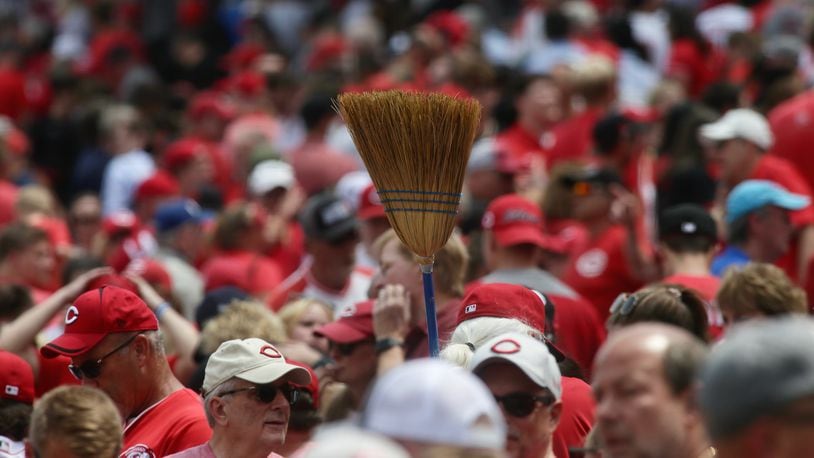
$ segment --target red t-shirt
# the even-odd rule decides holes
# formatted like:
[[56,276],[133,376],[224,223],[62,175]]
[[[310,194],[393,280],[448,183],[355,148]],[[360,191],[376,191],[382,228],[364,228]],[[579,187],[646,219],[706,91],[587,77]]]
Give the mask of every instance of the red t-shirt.
[[591,108],[564,121],[555,128],[553,133],[555,139],[553,146],[549,149],[547,166],[550,171],[558,162],[578,161],[590,156],[593,149],[593,127],[604,113],[603,109]]
[[702,298],[709,302],[714,302],[720,285],[720,279],[713,275],[705,275],[701,276],[676,274],[661,279],[661,283],[678,284],[694,290],[699,293]]
[[[752,172],[750,179],[769,180],[779,184],[790,192],[807,196],[812,198],[812,193],[811,188],[794,165],[789,161],[785,159],[771,155],[763,154],[760,158],[755,168]],[[791,213],[792,222],[795,228],[814,223],[814,207],[810,205],[808,207]]]
[[671,48],[668,74],[686,78],[689,93],[694,97],[699,96],[707,86],[720,78],[723,72],[723,58],[711,45],[704,51],[691,39],[679,39],[674,42]]
[[547,294],[555,306],[554,324],[557,347],[561,350],[578,364],[587,378],[590,378],[590,372],[594,357],[606,336],[606,330],[595,309],[589,302],[582,298],[571,298],[562,296]]
[[[452,299],[447,302],[438,308],[437,314],[437,320],[439,340],[439,348],[444,348],[444,346],[449,340],[457,324],[458,311],[461,306],[461,299]],[[420,328],[415,328],[408,335],[405,340],[405,353],[406,359],[424,358],[429,356],[429,345],[426,324]]]
[[123,448],[120,458],[128,458],[136,456],[142,458],[160,458],[207,442],[211,436],[211,430],[206,419],[201,398],[194,391],[185,388],[174,392],[158,403],[150,407],[134,419],[128,421],[124,429]]
[[540,139],[530,133],[517,123],[499,133],[496,138],[496,142],[509,153],[514,160],[521,161],[526,160],[531,156],[546,157],[546,152],[540,143]]
[[569,457],[568,447],[582,447],[586,436],[592,429],[595,417],[595,403],[591,388],[586,382],[576,378],[562,377],[562,402],[563,406],[559,423],[552,437],[553,454],[558,457]]
[[300,265],[305,254],[305,239],[304,232],[300,224],[296,220],[287,224],[288,235],[286,240],[271,247],[266,251],[266,255],[280,266],[283,276],[287,277],[295,272]]
[[787,160],[794,165],[796,170],[805,180],[810,188],[814,188],[814,154],[811,154],[811,142],[814,129],[814,91],[808,91],[779,105],[769,113],[768,118],[775,140],[774,144],[769,153]]
[[78,385],[79,381],[69,372],[68,366],[71,362],[70,358],[63,356],[59,356],[55,358],[44,358],[38,350],[36,353],[39,365],[39,369],[36,382],[36,391],[37,399],[52,389],[64,385]]
[[209,259],[201,269],[205,284],[205,290],[209,291],[224,286],[236,286],[253,295],[263,295],[269,293],[281,282],[283,277],[279,266],[267,258],[258,254],[246,251],[237,251],[233,252],[222,252]]
[[567,269],[563,280],[589,301],[595,308],[603,323],[608,319],[610,306],[620,293],[637,291],[643,284],[634,277],[629,268],[625,252],[627,233],[625,228],[619,224],[611,227],[595,239],[590,241],[576,253]]

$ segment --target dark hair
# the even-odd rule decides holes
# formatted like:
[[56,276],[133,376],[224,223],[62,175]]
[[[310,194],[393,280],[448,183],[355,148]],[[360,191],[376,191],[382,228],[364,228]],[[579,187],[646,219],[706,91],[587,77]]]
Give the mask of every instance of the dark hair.
[[727,229],[727,241],[729,244],[736,245],[742,244],[746,242],[748,238],[749,222],[749,214],[740,217],[728,224]]
[[21,441],[27,438],[31,414],[33,409],[31,405],[10,399],[0,398],[0,435],[7,437],[15,441]]
[[555,9],[546,12],[544,20],[546,37],[551,41],[567,39],[570,34],[572,26],[570,18],[567,16],[559,9]]
[[105,263],[99,258],[92,256],[82,256],[74,258],[70,258],[63,267],[62,274],[62,283],[67,284],[79,275],[92,269],[105,266]]
[[716,242],[707,236],[700,235],[670,234],[660,240],[672,251],[679,254],[692,254],[707,253],[715,248]]
[[657,284],[638,291],[628,297],[629,306],[623,306],[616,310],[611,309],[611,314],[607,321],[608,326],[624,326],[640,322],[660,322],[676,326],[684,329],[703,341],[708,341],[708,319],[705,302],[697,293],[690,289],[680,285],[668,284]]
[[15,284],[0,285],[0,320],[14,320],[26,310],[33,306],[33,299],[29,290],[26,286]]
[[642,43],[635,39],[628,15],[616,15],[608,18],[605,24],[605,29],[608,39],[620,48],[630,50],[645,62],[650,62],[650,55],[648,50]]
[[308,96],[301,109],[300,114],[303,120],[306,130],[310,131],[316,127],[324,120],[334,114],[332,95],[324,92],[317,92]]
[[695,18],[696,16],[695,12],[686,7],[680,6],[672,5],[668,8],[669,16],[669,30],[672,42],[681,39],[688,39],[692,41],[701,52],[708,52],[710,45],[700,32],[696,26]]
[[321,423],[322,419],[314,406],[314,401],[310,392],[303,388],[296,388],[299,392],[299,397],[296,403],[291,406],[291,413],[289,423],[289,428],[293,430],[304,431],[310,430]]
[[718,81],[709,85],[704,91],[701,97],[702,104],[721,114],[725,113],[731,109],[738,107],[740,102],[741,87],[733,83],[726,81]]
[[684,339],[680,341],[670,343],[663,356],[663,366],[665,379],[673,394],[678,395],[684,393],[691,388],[698,373],[706,359],[708,351],[707,347],[700,341],[696,339]]
[[25,250],[33,245],[42,241],[48,241],[48,236],[44,230],[21,223],[14,223],[5,227],[0,234],[0,261],[4,260],[13,253],[17,253]]

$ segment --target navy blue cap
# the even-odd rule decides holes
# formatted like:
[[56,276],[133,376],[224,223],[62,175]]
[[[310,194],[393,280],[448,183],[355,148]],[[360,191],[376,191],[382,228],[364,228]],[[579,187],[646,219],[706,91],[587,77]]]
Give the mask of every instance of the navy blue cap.
[[173,230],[187,223],[199,223],[205,220],[205,214],[199,205],[193,199],[177,199],[167,202],[159,206],[154,216],[155,229],[160,233]]

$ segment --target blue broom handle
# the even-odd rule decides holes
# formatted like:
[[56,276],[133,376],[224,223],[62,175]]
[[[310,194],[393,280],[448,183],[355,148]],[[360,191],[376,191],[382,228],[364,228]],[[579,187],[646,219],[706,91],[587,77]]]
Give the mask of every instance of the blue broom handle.
[[438,357],[439,353],[439,342],[435,298],[432,274],[433,264],[421,264],[420,266],[422,273],[427,327],[429,351],[431,357]]

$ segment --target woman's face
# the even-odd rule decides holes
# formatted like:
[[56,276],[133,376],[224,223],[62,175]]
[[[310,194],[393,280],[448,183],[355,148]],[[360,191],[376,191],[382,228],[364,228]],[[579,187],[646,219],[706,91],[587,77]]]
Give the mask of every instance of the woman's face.
[[322,337],[317,337],[312,332],[319,327],[332,321],[324,307],[316,304],[309,305],[299,318],[290,331],[290,338],[294,340],[304,342],[308,344],[312,347],[322,352],[328,352],[328,347],[327,340]]

